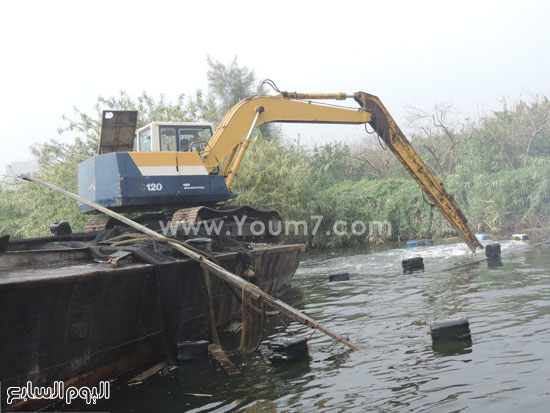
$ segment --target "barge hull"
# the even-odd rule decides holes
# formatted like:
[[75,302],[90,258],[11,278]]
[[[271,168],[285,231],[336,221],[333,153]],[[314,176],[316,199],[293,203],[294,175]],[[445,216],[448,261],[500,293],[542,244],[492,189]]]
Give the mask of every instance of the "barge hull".
[[[112,379],[163,358],[175,350],[175,341],[182,340],[208,339],[208,302],[202,269],[195,261],[180,260],[173,264],[157,265],[134,263],[120,267],[92,262],[90,253],[86,249],[72,250],[7,252],[0,254],[0,329],[2,336],[0,343],[0,381],[2,385],[2,408],[33,410],[43,407],[43,401],[33,401],[13,406],[6,406],[6,389],[11,386],[24,386],[29,381],[35,386],[51,386],[54,381],[63,381],[69,386],[92,386],[102,380]],[[258,247],[254,251],[255,282],[268,294],[277,295],[287,288],[300,260],[303,245]],[[211,276],[215,313],[218,326],[225,326],[240,316],[240,302],[227,286],[215,276]],[[237,253],[224,253],[216,256],[221,266],[236,273],[241,262]],[[177,273],[162,270],[166,266],[177,266]]]

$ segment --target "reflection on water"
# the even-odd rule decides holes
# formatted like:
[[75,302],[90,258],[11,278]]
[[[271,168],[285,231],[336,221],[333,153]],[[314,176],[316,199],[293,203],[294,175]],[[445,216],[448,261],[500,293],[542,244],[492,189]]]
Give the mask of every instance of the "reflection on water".
[[434,342],[432,345],[432,349],[435,355],[444,356],[460,355],[467,354],[472,352],[472,342],[470,338],[466,340],[461,340],[445,342]]
[[[353,353],[317,332],[309,340],[310,358],[288,365],[277,365],[269,363],[267,349],[264,344],[256,354],[231,358],[243,374],[230,378],[215,363],[211,362],[155,376],[142,385],[115,391],[110,400],[93,408],[115,412],[184,411],[361,411],[370,410],[457,411],[517,411],[520,407],[544,412],[550,401],[550,247],[539,247],[510,254],[518,244],[502,242],[502,262],[484,262],[450,271],[444,269],[472,258],[466,246],[456,244],[408,249],[397,246],[373,249],[317,252],[306,254],[293,283],[302,291],[303,311],[346,337],[363,349]],[[432,345],[428,324],[433,320],[459,317],[469,318],[472,341]],[[265,339],[291,335],[308,336],[312,331],[291,321],[274,318],[269,321]],[[401,259],[423,256],[426,273],[402,274]],[[350,281],[328,283],[328,275],[337,272],[350,272]],[[212,395],[199,397],[188,393]]]

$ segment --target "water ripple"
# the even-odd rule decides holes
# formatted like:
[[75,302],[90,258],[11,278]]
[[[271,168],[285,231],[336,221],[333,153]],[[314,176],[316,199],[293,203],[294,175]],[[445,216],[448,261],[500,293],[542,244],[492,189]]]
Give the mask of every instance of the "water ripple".
[[[241,411],[362,412],[367,410],[384,411],[516,411],[522,408],[545,412],[550,400],[550,281],[550,249],[543,247],[530,249],[512,242],[502,242],[503,266],[490,269],[485,262],[451,271],[445,271],[448,267],[471,258],[469,251],[462,243],[412,249],[397,248],[313,253],[304,257],[293,283],[304,292],[304,312],[361,346],[360,352],[350,352],[317,331],[309,341],[310,357],[290,365],[272,365],[267,358],[267,349],[262,345],[260,353],[233,359],[243,374],[230,380],[214,363],[204,377],[198,375],[154,377],[143,386],[143,396],[133,392],[131,401],[123,394],[124,403],[96,406],[111,411],[152,411],[148,396],[155,390],[156,397],[171,400],[162,404],[162,411]],[[468,316],[472,333],[472,342],[439,348],[432,345],[429,329],[430,320]],[[288,329],[278,319],[270,319],[266,340],[282,336],[310,336],[310,329],[287,320]],[[402,274],[400,259],[423,255],[426,273]],[[329,283],[328,274],[350,272],[350,281]],[[214,395],[211,399],[203,400],[182,395],[193,391]]]

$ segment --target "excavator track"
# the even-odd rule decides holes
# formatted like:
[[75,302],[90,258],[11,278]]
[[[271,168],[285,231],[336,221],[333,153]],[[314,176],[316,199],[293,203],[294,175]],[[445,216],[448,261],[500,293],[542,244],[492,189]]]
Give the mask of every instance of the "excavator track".
[[95,218],[89,219],[84,228],[84,232],[89,232],[105,230],[110,219],[110,217],[97,217]]
[[191,224],[196,223],[199,215],[199,211],[205,207],[195,207],[193,208],[186,208],[180,209],[174,212],[170,223],[171,227],[176,227],[182,223]]

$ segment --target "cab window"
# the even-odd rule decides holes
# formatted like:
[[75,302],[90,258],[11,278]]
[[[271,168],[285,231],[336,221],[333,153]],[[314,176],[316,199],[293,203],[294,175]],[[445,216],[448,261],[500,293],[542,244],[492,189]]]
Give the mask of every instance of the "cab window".
[[161,151],[177,151],[178,149],[177,145],[176,132],[176,127],[160,126],[160,147]]
[[180,148],[181,151],[190,151],[199,152],[203,150],[205,145],[210,139],[212,135],[210,128],[195,128],[189,127],[183,128],[179,127],[178,130],[178,136]]
[[142,151],[151,151],[151,132],[150,128],[139,133],[139,150]]

